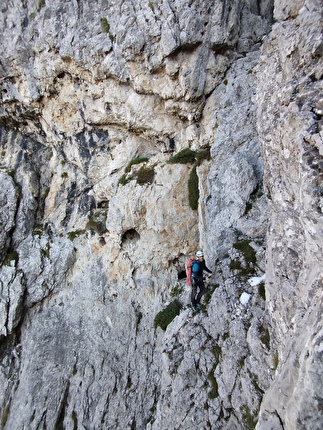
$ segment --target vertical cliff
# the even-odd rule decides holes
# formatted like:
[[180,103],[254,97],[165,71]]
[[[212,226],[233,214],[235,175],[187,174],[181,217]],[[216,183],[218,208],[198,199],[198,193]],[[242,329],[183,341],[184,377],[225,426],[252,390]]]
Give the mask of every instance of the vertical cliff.
[[283,4],[276,5],[275,14],[278,21],[273,27],[269,37],[264,43],[258,69],[257,89],[258,125],[265,168],[264,185],[268,200],[270,222],[267,239],[267,300],[266,305],[272,328],[272,348],[277,350],[277,360],[276,379],[264,397],[259,428],[272,428],[274,422],[283,424],[285,428],[320,428],[322,424],[322,296],[322,178],[322,74],[323,70],[322,53],[322,3],[313,1],[309,3]]
[[[112,1],[6,0],[0,6],[1,49],[0,74],[0,186],[0,250],[0,408],[2,429],[247,429],[319,429],[322,425],[322,268],[322,7],[319,1],[218,1]],[[190,289],[184,284],[185,264],[198,248],[205,249],[207,265],[214,271],[200,314],[193,314],[190,305]]]

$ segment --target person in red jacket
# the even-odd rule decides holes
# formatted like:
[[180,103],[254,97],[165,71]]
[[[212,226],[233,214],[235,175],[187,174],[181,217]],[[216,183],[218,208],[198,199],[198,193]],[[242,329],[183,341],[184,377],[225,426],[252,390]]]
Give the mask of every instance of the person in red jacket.
[[192,307],[194,311],[198,311],[201,306],[200,301],[203,295],[205,294],[206,290],[204,283],[205,273],[208,273],[210,277],[212,275],[212,271],[207,267],[204,259],[204,255],[203,251],[197,251],[196,256],[196,260],[192,263],[191,283],[192,287],[191,298]]

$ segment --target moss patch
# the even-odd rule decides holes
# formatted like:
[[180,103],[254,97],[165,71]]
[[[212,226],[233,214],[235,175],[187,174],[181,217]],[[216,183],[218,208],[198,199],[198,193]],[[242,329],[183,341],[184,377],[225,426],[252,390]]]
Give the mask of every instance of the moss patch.
[[141,164],[141,163],[149,161],[147,157],[138,157],[136,158],[135,158],[130,161],[125,169],[125,172],[128,173],[130,172],[132,166],[137,164]]
[[161,327],[165,331],[167,327],[173,320],[179,314],[182,307],[181,303],[176,299],[170,303],[169,304],[166,308],[159,312],[158,313],[155,317],[154,322],[154,328]]
[[196,152],[192,150],[189,148],[185,148],[173,156],[168,162],[172,164],[177,164],[175,163],[184,164],[195,163],[196,159]]
[[15,266],[17,265],[19,258],[19,256],[17,252],[16,251],[12,251],[8,253],[5,259],[4,264],[7,266],[11,266],[11,262],[13,261]]
[[256,262],[256,253],[254,249],[250,246],[250,240],[241,240],[232,245],[234,246],[233,247],[238,250],[241,251],[247,263],[251,263],[255,264]]
[[109,33],[110,29],[110,26],[106,18],[104,17],[102,18],[101,18],[100,22],[101,26],[101,30],[106,33]]
[[208,375],[208,379],[210,383],[211,387],[211,389],[208,393],[208,398],[210,399],[214,399],[218,397],[219,396],[218,391],[218,384],[216,379],[214,375],[214,371],[212,370]]
[[84,234],[85,234],[85,230],[74,230],[76,231],[72,231],[67,234],[67,237],[72,241],[76,238]]
[[242,419],[244,424],[244,428],[247,430],[254,430],[258,421],[257,416],[254,416],[247,405],[242,405],[240,408],[240,410],[242,414]]
[[155,172],[153,167],[149,168],[142,167],[137,173],[135,176],[136,179],[138,184],[141,185],[148,184],[152,184],[154,180],[154,178]]
[[256,253],[254,249],[250,246],[250,240],[241,240],[233,244],[233,248],[237,249],[241,254],[242,259],[243,257],[243,262],[239,259],[232,260],[230,263],[230,269],[235,270],[239,272],[238,274],[241,278],[245,278],[250,276],[255,273],[256,265]]
[[258,292],[260,296],[263,300],[266,300],[266,297],[265,284],[266,283],[262,282],[258,285]]
[[189,204],[192,210],[197,210],[198,208],[199,194],[199,187],[198,176],[196,171],[196,167],[195,165],[190,173],[190,174],[188,182],[188,194]]

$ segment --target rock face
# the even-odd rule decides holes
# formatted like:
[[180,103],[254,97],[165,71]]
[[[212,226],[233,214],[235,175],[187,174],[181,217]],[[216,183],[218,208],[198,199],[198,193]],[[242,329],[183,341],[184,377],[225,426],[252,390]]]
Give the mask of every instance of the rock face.
[[[0,266],[0,398],[1,428],[6,430],[35,429],[266,429],[322,429],[322,169],[322,69],[322,7],[319,0],[274,1],[187,1],[50,1],[4,1],[0,7],[1,45],[0,162],[1,200]],[[190,289],[185,283],[185,264],[198,248],[205,248],[207,265],[214,271],[200,314],[193,314],[190,305]],[[177,316],[170,314],[176,304]]]

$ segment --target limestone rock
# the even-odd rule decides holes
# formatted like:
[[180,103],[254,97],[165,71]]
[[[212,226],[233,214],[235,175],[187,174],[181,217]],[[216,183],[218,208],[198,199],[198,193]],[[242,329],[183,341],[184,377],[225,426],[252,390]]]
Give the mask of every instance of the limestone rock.
[[[0,181],[1,185],[0,278],[0,403],[1,425],[4,430],[37,429],[172,429],[321,428],[321,384],[322,195],[322,49],[320,1],[299,1],[197,1],[57,1],[5,0],[0,7],[0,25],[2,33],[0,73]],[[185,283],[185,264],[198,248],[204,248],[207,264],[214,272],[198,314],[191,313],[189,288]],[[183,162],[172,163],[183,151],[195,156]],[[181,309],[177,316],[167,313],[175,301]],[[156,323],[161,311],[167,327],[165,331]],[[198,203],[193,211],[191,199]]]

